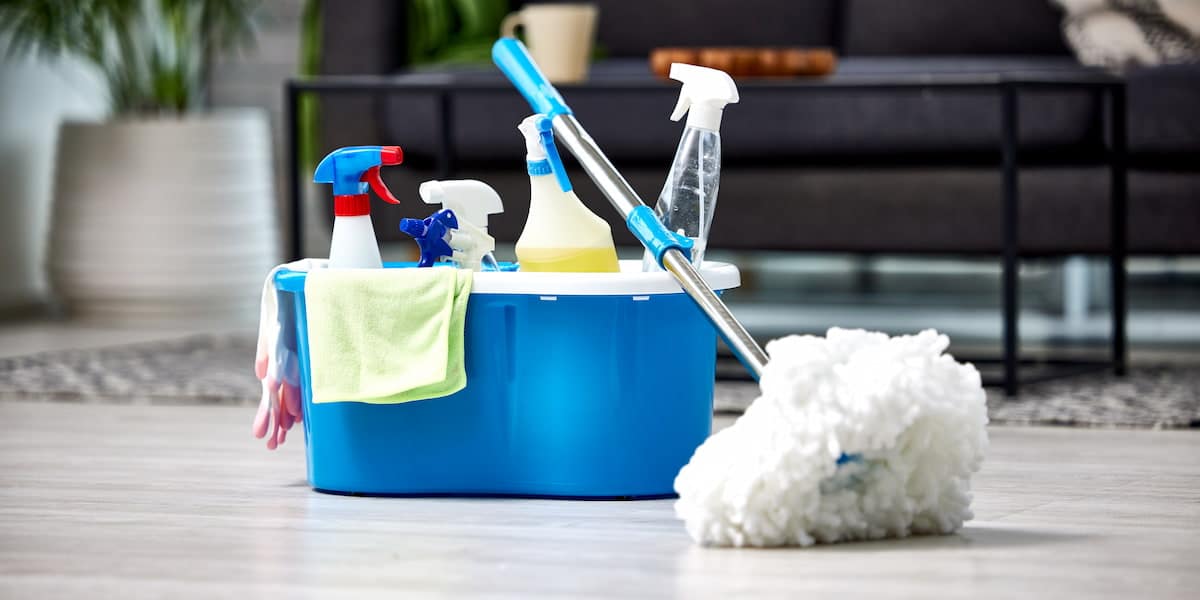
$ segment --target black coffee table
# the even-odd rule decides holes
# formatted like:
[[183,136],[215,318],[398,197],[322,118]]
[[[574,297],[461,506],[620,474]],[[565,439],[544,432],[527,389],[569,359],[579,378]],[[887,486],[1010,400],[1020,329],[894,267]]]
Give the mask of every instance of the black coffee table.
[[[821,79],[739,80],[739,89],[785,94],[895,90],[981,91],[995,93],[1002,129],[997,143],[1003,200],[1002,229],[1003,297],[1003,337],[1002,378],[985,380],[986,384],[1001,385],[1008,395],[1015,395],[1020,384],[1108,368],[1123,376],[1126,370],[1126,226],[1127,180],[1125,86],[1123,79],[1097,71],[1036,72],[995,74],[947,73],[912,75],[843,74]],[[1037,374],[1021,376],[1020,366],[1034,366],[1034,361],[1022,361],[1019,356],[1018,312],[1019,222],[1020,199],[1018,183],[1021,163],[1017,136],[1020,113],[1017,99],[1024,90],[1084,89],[1106,100],[1107,111],[1100,111],[1101,129],[1107,131],[1107,143],[1101,141],[1098,148],[1076,150],[1079,155],[1060,157],[1069,163],[1106,165],[1110,174],[1110,213],[1111,225],[1109,255],[1112,302],[1110,359],[1106,360],[1049,359],[1036,361]],[[452,95],[512,89],[500,74],[480,69],[446,73],[409,73],[392,76],[334,76],[290,80],[285,83],[288,164],[287,191],[290,208],[290,258],[300,258],[302,246],[302,219],[298,146],[298,101],[305,94],[356,94],[379,95],[415,93],[436,95],[440,101],[439,149],[436,163],[439,179],[452,178],[457,170],[454,143],[455,122],[451,104]],[[644,75],[596,77],[583,84],[557,86],[567,99],[575,89],[626,91],[639,91],[676,85]]]

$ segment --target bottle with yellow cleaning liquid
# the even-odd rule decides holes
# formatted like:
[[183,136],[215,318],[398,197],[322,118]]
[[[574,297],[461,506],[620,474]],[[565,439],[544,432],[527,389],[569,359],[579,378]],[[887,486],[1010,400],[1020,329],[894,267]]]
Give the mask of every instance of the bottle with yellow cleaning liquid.
[[554,143],[550,119],[538,114],[526,118],[518,128],[525,137],[527,149],[527,168],[531,184],[531,196],[528,220],[514,249],[522,271],[543,272],[618,272],[619,267],[609,224],[586,208],[574,192]]

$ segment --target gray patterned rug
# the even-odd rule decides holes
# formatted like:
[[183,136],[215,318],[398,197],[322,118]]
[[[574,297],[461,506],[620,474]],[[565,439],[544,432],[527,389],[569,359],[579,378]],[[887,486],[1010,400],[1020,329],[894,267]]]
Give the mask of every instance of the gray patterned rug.
[[[252,372],[254,341],[248,336],[197,336],[177,340],[95,349],[61,351],[0,360],[0,399],[114,403],[255,405],[258,401],[259,385]],[[1135,368],[1126,378],[1095,374],[1027,386],[1016,400],[989,391],[989,414],[993,423],[1060,425],[1102,427],[1175,428],[1200,427],[1200,368],[1172,367]],[[751,383],[719,382],[714,399],[717,412],[739,413],[757,396],[757,386]]]

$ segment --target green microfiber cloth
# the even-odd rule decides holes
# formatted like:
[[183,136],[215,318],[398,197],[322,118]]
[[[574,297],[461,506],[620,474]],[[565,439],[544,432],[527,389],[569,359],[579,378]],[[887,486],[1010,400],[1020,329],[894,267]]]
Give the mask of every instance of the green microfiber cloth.
[[310,272],[305,287],[313,403],[352,401],[376,404],[393,404],[451,395],[465,387],[464,346],[465,315],[472,281],[472,271],[444,267],[428,268],[378,269],[329,269]]

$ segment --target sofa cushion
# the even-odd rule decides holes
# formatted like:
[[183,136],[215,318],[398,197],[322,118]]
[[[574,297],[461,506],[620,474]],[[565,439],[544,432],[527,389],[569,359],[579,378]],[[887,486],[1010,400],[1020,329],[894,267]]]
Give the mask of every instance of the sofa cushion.
[[[722,129],[725,159],[733,163],[775,162],[819,157],[897,155],[917,157],[924,153],[978,153],[994,156],[1000,140],[999,95],[993,90],[852,90],[820,89],[799,94],[744,85],[740,103],[727,108]],[[605,90],[587,86],[564,88],[564,94],[580,119],[613,160],[668,164],[678,141],[681,127],[667,118],[678,96],[678,83],[664,82],[648,89]],[[453,92],[455,150],[458,158],[468,161],[520,160],[524,147],[514,127],[530,111],[518,94],[502,85],[495,90]],[[1103,132],[1096,126],[1102,103],[1092,94],[1083,90],[1049,91],[1023,91],[1020,100],[1020,138],[1024,149],[1050,151],[1086,143],[1098,144]],[[920,76],[931,81],[969,73],[1073,73],[1083,68],[1068,57],[876,57],[845,59],[834,78]],[[434,94],[395,94],[388,100],[387,125],[392,140],[404,146],[410,157],[437,155],[438,107]],[[645,61],[609,60],[594,65],[592,81],[650,79]],[[498,74],[482,71],[472,77],[490,81],[500,80]]]
[[883,55],[1005,54],[1012,55],[1067,54],[1068,50],[1063,40],[1060,28],[1061,12],[1047,0],[964,0],[942,1],[920,0],[844,0],[842,11],[842,52],[848,56]]
[[726,0],[596,0],[599,10],[597,37],[599,44],[610,56],[646,58],[652,48],[661,46],[770,45],[830,46],[834,44],[834,6],[839,0],[740,0],[733,2]]
[[[709,248],[863,252],[997,253],[1001,248],[1002,189],[999,171],[993,167],[973,168],[891,168],[869,169],[814,168],[790,169],[729,168],[723,171]],[[1102,168],[1032,168],[1021,171],[1020,245],[1027,254],[1104,253],[1109,243],[1108,173]],[[1200,253],[1200,237],[1195,234],[1195,223],[1200,222],[1200,173],[1131,172],[1129,180],[1129,247],[1134,253]],[[528,216],[529,183],[520,164],[498,168],[464,167],[455,177],[484,179],[504,198],[504,212],[489,218],[489,233],[502,243],[516,241]],[[571,168],[578,195],[591,210],[609,222],[618,246],[638,245],[614,211],[581,171]],[[375,212],[372,217],[381,240],[408,239],[397,230],[400,217],[425,217],[432,209],[416,200]],[[662,186],[668,164],[622,168],[623,174],[646,202],[653,203]],[[433,173],[410,167],[383,171],[392,190],[415,190],[420,182],[437,176]]]
[[1178,64],[1132,70],[1127,76],[1128,129],[1130,150],[1135,154],[1200,152],[1200,64]]

